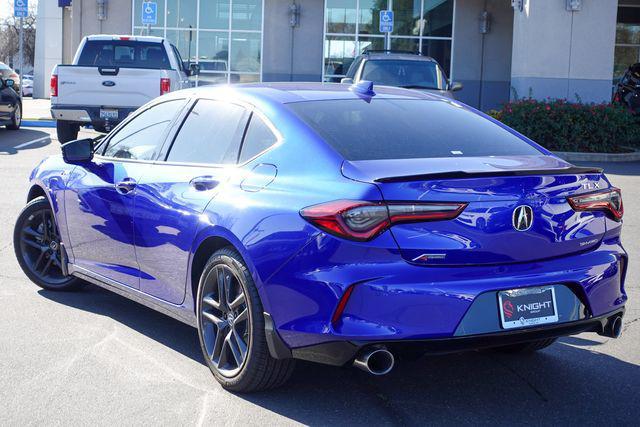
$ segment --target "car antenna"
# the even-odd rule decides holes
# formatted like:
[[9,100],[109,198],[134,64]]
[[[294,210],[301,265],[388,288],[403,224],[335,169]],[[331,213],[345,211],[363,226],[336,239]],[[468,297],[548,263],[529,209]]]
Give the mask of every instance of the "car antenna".
[[365,96],[370,97],[375,96],[376,94],[373,89],[373,82],[366,80],[360,80],[359,82],[352,84],[349,88],[349,90]]

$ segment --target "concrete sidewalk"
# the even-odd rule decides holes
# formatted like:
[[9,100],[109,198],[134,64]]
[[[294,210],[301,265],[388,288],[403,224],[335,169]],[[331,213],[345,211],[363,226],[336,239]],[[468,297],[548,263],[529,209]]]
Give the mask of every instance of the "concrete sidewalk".
[[53,120],[50,113],[50,99],[34,99],[30,97],[23,97],[23,121],[49,121]]

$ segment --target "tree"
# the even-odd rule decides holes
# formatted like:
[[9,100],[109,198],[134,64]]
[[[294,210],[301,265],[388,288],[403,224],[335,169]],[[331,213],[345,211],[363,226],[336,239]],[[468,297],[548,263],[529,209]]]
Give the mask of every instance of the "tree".
[[[0,21],[0,60],[13,67],[18,66],[20,19],[9,15]],[[24,62],[25,66],[30,65],[32,66],[34,62],[36,25],[36,7],[35,2],[31,1],[29,8],[29,13],[27,17],[23,19],[24,41]],[[5,3],[1,7],[13,11],[13,0],[0,0],[0,4]]]

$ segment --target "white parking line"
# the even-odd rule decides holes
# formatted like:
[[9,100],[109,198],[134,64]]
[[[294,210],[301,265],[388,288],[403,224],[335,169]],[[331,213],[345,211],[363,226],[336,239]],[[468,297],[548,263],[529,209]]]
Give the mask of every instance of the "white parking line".
[[20,149],[28,146],[45,140],[50,139],[50,136],[46,136],[37,139],[20,144],[14,147],[16,149]]

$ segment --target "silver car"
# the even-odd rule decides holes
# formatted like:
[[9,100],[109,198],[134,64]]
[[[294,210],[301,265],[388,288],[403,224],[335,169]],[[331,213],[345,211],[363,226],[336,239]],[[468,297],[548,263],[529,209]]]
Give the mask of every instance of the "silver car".
[[342,83],[356,83],[361,80],[371,81],[378,85],[395,86],[410,89],[422,90],[438,94],[449,98],[454,99],[453,92],[461,90],[463,86],[459,83],[449,81],[444,71],[435,59],[413,53],[389,50],[366,50],[353,61],[346,74],[345,78],[341,79]]

